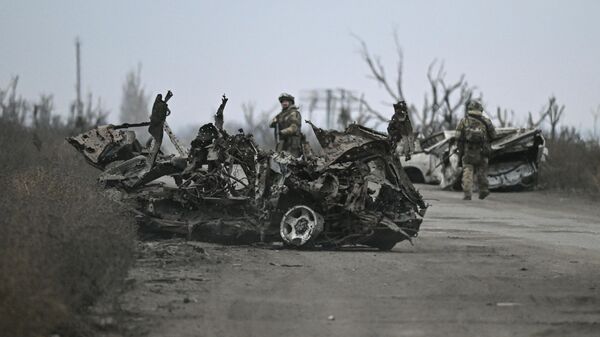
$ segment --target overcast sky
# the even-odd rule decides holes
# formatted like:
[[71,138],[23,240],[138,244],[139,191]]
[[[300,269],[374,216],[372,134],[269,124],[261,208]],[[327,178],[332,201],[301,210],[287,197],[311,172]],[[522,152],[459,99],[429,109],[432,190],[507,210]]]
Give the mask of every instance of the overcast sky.
[[303,89],[341,87],[365,93],[367,99],[381,108],[389,99],[385,92],[367,77],[368,70],[358,54],[358,43],[350,34],[359,35],[368,43],[373,53],[380,55],[392,74],[396,60],[392,32],[396,28],[405,56],[404,90],[407,100],[420,106],[427,88],[426,73],[428,64],[435,58],[445,61],[448,80],[456,79],[464,72],[468,81],[482,90],[488,111],[499,106],[515,109],[518,120],[524,120],[528,110],[537,113],[552,93],[567,107],[565,123],[579,127],[591,125],[591,110],[600,105],[600,1],[346,1],[56,1],[0,0],[0,85],[5,86],[12,75],[20,75],[20,92],[27,98],[36,98],[42,93],[54,93],[57,110],[65,113],[74,97],[75,69],[74,39],[78,35],[82,42],[83,89],[101,97],[105,105],[117,119],[125,73],[143,63],[142,79],[148,92],[157,93],[171,88],[175,95],[170,104],[173,114],[168,121],[177,128],[209,121],[224,92],[230,97],[226,118],[240,118],[242,102],[254,101],[259,109],[271,109],[282,90],[299,96]]

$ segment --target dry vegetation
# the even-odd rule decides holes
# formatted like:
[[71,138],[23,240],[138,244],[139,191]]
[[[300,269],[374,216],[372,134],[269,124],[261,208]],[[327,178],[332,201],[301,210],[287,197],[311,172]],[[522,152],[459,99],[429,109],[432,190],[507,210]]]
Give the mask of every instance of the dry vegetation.
[[564,128],[555,139],[547,136],[547,146],[549,150],[549,154],[547,162],[543,163],[540,173],[540,187],[545,189],[576,193],[582,193],[586,195],[596,197],[600,196],[600,146],[597,141],[585,140],[573,129]]
[[124,216],[116,204],[104,198],[94,186],[95,172],[64,141],[64,129],[54,128],[26,128],[17,123],[0,118],[0,184],[3,190],[0,199],[0,329],[5,336],[46,336],[57,331],[62,336],[85,335],[85,315],[90,306],[101,298],[110,298],[119,287],[133,261],[135,233],[129,216]]

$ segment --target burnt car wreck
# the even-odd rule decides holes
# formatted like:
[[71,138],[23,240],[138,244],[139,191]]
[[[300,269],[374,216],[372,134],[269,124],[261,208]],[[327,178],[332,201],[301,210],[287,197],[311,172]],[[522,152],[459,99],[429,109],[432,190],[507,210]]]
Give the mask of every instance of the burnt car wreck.
[[388,251],[398,242],[416,237],[427,206],[402,169],[399,161],[391,155],[390,145],[383,134],[358,125],[352,125],[343,132],[320,129],[309,122],[322,148],[322,153],[295,158],[285,152],[275,153],[261,149],[254,143],[252,135],[242,133],[230,134],[222,128],[222,109],[215,122],[203,125],[189,148],[178,156],[160,153],[155,166],[149,168],[147,164],[148,149],[142,146],[128,125],[113,125],[101,126],[67,139],[91,164],[101,170],[99,181],[108,195],[134,212],[141,230],[146,232],[175,233],[197,240],[230,244],[246,244],[258,242],[282,242],[287,246],[334,248],[349,245],[365,245]]
[[[496,128],[497,138],[490,143],[492,151],[489,159],[488,180],[490,189],[497,190],[520,190],[532,188],[537,184],[540,163],[545,159],[547,151],[541,130],[535,129],[509,128]],[[455,138],[455,131],[442,131],[420,140],[417,145],[418,150],[411,161],[402,163],[413,182],[439,183],[443,189],[460,189],[462,168],[460,167]]]

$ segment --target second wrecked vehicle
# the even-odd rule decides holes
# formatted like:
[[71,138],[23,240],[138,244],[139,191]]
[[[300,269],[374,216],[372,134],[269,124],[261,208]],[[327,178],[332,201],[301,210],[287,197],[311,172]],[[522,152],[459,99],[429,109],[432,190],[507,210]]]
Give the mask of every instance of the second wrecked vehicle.
[[[497,190],[515,190],[533,188],[537,183],[539,166],[547,152],[544,139],[541,130],[535,129],[509,128],[496,128],[497,138],[491,142],[492,151],[490,156],[488,174],[489,188]],[[405,169],[413,182],[437,183],[444,189],[460,189],[462,169],[459,165],[459,157],[456,153],[455,131],[440,131],[417,142],[417,150],[410,161],[402,162]]]
[[402,169],[399,162],[390,155],[390,145],[376,131],[357,125],[352,125],[343,132],[323,130],[311,124],[323,149],[323,155],[306,155],[301,159],[295,158],[285,152],[277,153],[261,150],[254,142],[252,136],[242,133],[231,135],[222,128],[223,103],[217,116],[215,125],[211,123],[202,126],[188,151],[179,156],[160,154],[156,165],[149,170],[147,164],[147,149],[141,146],[133,131],[124,126],[101,126],[67,140],[92,164],[101,170],[99,180],[112,198],[123,203],[135,212],[141,229],[147,231],[177,233],[199,240],[232,244],[279,241],[294,247],[318,246],[326,249],[349,245],[366,245],[388,251],[398,242],[416,237],[427,206]]

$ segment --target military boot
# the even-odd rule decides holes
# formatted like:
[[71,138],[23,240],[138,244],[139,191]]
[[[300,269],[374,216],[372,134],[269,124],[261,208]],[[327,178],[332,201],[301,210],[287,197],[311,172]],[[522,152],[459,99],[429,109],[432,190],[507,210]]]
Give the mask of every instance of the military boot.
[[479,194],[479,199],[482,200],[486,198],[488,195],[489,197],[490,192],[486,190],[487,191],[481,191]]
[[463,198],[463,200],[472,200],[472,199],[471,195],[465,195]]

